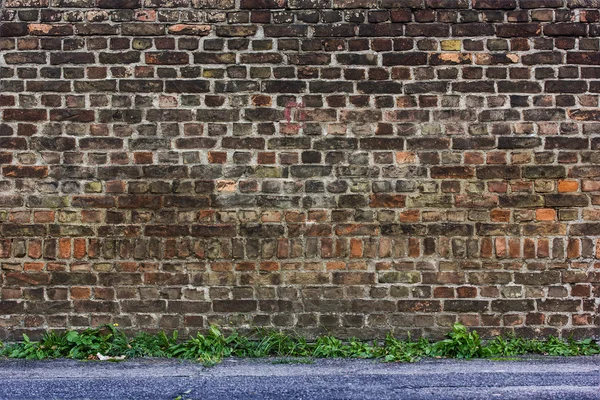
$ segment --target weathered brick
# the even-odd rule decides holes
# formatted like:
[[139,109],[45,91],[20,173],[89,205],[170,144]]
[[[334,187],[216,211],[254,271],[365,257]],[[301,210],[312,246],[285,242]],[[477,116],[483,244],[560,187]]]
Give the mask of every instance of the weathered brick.
[[95,56],[93,53],[85,52],[75,52],[71,53],[67,52],[62,52],[60,53],[50,53],[50,62],[52,65],[73,64],[93,64],[95,61]]
[[168,93],[204,93],[210,91],[210,82],[207,80],[198,80],[176,79],[178,80],[166,81],[164,90]]
[[232,237],[236,236],[236,227],[233,225],[219,224],[214,225],[193,225],[191,232],[192,236],[205,237],[221,237],[219,236],[228,237]]
[[405,206],[406,202],[406,195],[377,194],[373,194],[370,199],[370,207],[377,208],[381,207],[390,208],[401,208]]
[[498,37],[525,37],[540,36],[542,31],[542,26],[539,24],[529,23],[524,24],[503,24],[497,25],[496,29],[496,33]]
[[583,150],[589,148],[589,138],[571,137],[549,137],[545,139],[545,149],[558,149]]
[[[46,64],[47,60],[47,54],[42,52],[4,52],[4,59],[7,64]],[[5,26],[5,24],[1,26]]]
[[447,312],[484,312],[489,310],[489,302],[485,300],[444,300],[443,306],[443,310]]
[[544,205],[544,201],[542,196],[534,195],[509,195],[505,196],[499,196],[500,206],[505,207],[530,208],[542,207]]
[[498,149],[524,149],[535,148],[541,146],[542,142],[541,138],[535,137],[521,137],[503,136],[498,138]]
[[242,313],[249,312],[257,310],[257,304],[258,304],[256,300],[213,300],[213,312],[225,312]]
[[28,31],[28,24],[21,22],[3,22],[0,26],[0,37],[16,37],[23,36],[27,35]]
[[181,35],[206,36],[210,34],[211,29],[211,25],[197,24],[176,24],[168,27],[169,34]]
[[407,53],[387,53],[383,54],[383,66],[396,66],[401,65],[406,66],[427,65],[428,57],[427,53],[421,52],[409,52]]
[[545,204],[548,207],[585,207],[589,205],[589,199],[586,195],[580,194],[581,195],[569,194],[544,194]]
[[587,25],[580,23],[554,23],[556,24],[544,25],[544,34],[548,36],[587,36]]
[[24,166],[6,165],[2,167],[2,173],[5,177],[20,178],[45,178],[48,174],[48,166]]
[[50,110],[50,121],[61,121],[80,122],[82,123],[95,121],[95,110],[71,109],[69,110]]
[[4,121],[29,121],[33,122],[38,121],[42,121],[47,119],[47,111],[43,109],[5,109],[3,112]]
[[171,237],[176,237],[185,236],[189,235],[189,227],[184,225],[147,225],[144,230],[144,235],[148,236]]
[[493,36],[495,33],[495,28],[493,24],[485,23],[466,23],[462,24],[452,25],[452,36],[463,37],[474,36],[472,37],[483,36]]
[[235,53],[209,53],[205,52],[203,53],[193,53],[194,61],[195,64],[234,64],[236,61],[236,57]]
[[549,179],[553,179],[562,178],[566,177],[566,169],[561,166],[523,166],[523,177],[531,179],[542,179],[540,178]]
[[473,167],[461,166],[437,166],[431,168],[431,177],[435,179],[467,179],[475,176],[475,170]]

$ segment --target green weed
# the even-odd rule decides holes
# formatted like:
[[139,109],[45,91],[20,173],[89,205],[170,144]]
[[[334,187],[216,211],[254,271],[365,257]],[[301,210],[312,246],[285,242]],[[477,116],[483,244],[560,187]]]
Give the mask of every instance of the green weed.
[[451,358],[458,358],[463,359],[478,358],[482,357],[484,353],[479,335],[475,331],[469,332],[466,327],[460,324],[455,324],[452,331],[447,334],[448,338],[432,345],[432,350],[429,355]]
[[292,337],[282,332],[270,331],[263,336],[258,345],[257,352],[257,356],[266,356],[270,355],[277,356],[293,356],[302,357],[311,355],[312,351],[305,338],[299,337]]
[[317,338],[312,354],[313,357],[318,358],[326,358],[347,357],[350,355],[348,346],[344,345],[342,341],[334,337],[330,336],[325,336]]

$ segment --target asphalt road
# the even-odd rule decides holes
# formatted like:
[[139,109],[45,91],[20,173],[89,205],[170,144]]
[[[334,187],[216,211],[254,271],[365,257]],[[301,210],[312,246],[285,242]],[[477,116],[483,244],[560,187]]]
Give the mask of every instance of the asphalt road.
[[206,368],[199,364],[161,359],[143,359],[117,363],[103,362],[81,362],[68,360],[42,361],[0,360],[0,399],[145,399],[177,399],[183,400],[218,399],[378,399],[496,399],[600,399],[600,356],[570,358],[539,358],[496,361],[484,360],[424,360],[414,364],[388,364],[365,360],[317,360],[312,364],[280,364],[271,359],[255,360],[228,359],[216,367]]

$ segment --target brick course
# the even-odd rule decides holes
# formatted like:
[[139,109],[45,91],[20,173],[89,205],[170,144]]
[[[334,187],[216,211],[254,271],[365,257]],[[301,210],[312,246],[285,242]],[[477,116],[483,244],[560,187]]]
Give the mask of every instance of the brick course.
[[376,337],[390,330],[437,337],[456,321],[476,327],[484,336],[512,330],[523,336],[568,335],[598,337],[600,280],[600,110],[600,1],[586,0],[4,0],[0,16],[0,281],[0,333],[2,337],[111,322],[133,330],[180,329],[184,334],[214,324],[243,329],[254,326],[294,329],[310,336],[328,331],[339,336]]

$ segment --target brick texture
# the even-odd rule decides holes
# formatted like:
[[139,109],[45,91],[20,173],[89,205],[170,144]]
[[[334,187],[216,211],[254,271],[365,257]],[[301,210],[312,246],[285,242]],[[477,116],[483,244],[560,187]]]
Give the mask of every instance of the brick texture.
[[549,0],[4,0],[0,15],[0,337],[14,337],[25,331],[34,336],[44,329],[87,326],[111,321],[128,329],[196,331],[211,323],[243,329],[258,326],[297,330],[310,336],[327,331],[339,336],[376,337],[390,330],[437,337],[456,321],[478,328],[484,336],[512,330],[523,336],[568,335],[598,337],[600,280],[600,19],[597,1]]

